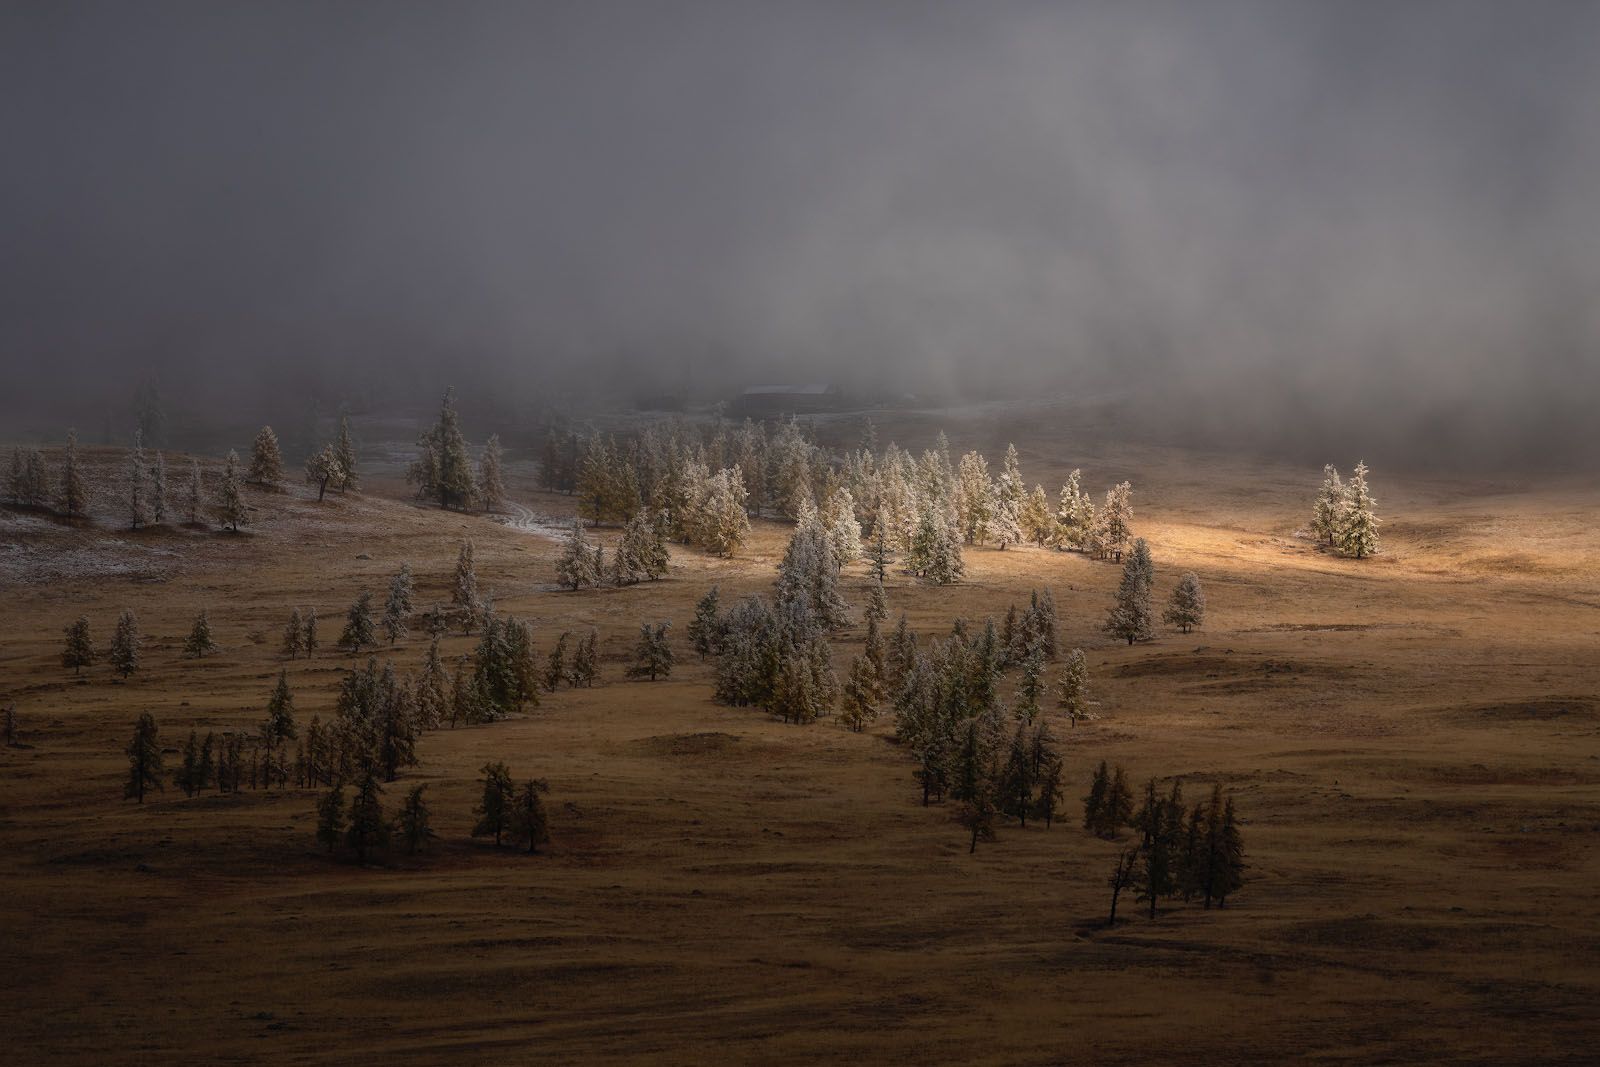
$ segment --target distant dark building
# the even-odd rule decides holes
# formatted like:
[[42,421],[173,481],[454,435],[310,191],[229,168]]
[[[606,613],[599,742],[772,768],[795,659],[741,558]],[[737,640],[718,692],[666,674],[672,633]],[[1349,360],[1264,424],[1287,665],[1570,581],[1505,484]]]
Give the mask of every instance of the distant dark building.
[[844,409],[843,393],[836,384],[809,384],[805,385],[764,385],[745,388],[734,404],[734,414],[758,418],[839,411]]

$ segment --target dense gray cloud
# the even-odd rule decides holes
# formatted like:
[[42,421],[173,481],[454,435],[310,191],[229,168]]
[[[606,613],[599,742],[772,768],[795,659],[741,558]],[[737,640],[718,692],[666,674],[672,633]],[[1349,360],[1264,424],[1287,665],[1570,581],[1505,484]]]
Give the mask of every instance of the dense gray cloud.
[[900,391],[1063,389],[1136,392],[1187,430],[1355,444],[1358,427],[1392,446],[1593,455],[1583,404],[1600,381],[1600,72],[1600,6],[1571,3],[935,3],[8,4],[0,16],[0,227],[0,367],[13,395],[60,392],[67,375],[105,367],[117,387],[155,370],[171,394],[229,387],[429,393],[444,378],[532,394],[604,368],[614,381],[715,384],[826,377]]

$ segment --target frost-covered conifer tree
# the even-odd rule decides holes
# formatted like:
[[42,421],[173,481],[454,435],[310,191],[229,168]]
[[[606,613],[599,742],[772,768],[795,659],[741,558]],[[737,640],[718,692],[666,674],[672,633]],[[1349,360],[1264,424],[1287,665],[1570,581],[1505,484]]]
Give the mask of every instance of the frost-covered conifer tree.
[[708,479],[698,542],[706,550],[723,557],[733,557],[749,537],[750,528],[747,510],[747,496],[740,467],[724,468]]
[[262,427],[254,439],[248,477],[251,482],[264,487],[274,489],[279,488],[283,480],[283,462],[278,440],[270,425]]
[[1006,483],[1007,476],[1003,474],[1001,480],[995,484],[991,515],[985,540],[993,542],[1002,550],[1023,540],[1020,510],[1013,493]]
[[203,608],[196,617],[183,649],[183,654],[188,658],[201,658],[219,650],[219,646],[214,641],[209,623],[208,614]]
[[201,470],[197,459],[191,457],[191,463],[186,502],[186,509],[189,524],[194,525],[199,524],[204,498],[204,491]]
[[478,482],[480,499],[486,511],[498,513],[505,509],[505,489],[502,468],[502,448],[497,434],[492,434],[487,441],[480,461]]
[[109,661],[113,669],[125,679],[137,670],[139,665],[139,647],[140,641],[135,614],[130,610],[125,608],[120,614],[112,642]]
[[447,390],[441,403],[440,413],[434,426],[418,439],[419,455],[408,471],[408,481],[418,486],[419,496],[436,498],[441,508],[465,509],[473,503],[476,488],[466,442],[459,426],[459,418],[455,409],[453,390]]
[[595,550],[586,537],[582,520],[575,518],[570,528],[566,545],[557,567],[558,579],[564,587],[574,590],[599,584],[601,576],[596,566]]
[[1367,483],[1368,468],[1362,463],[1358,463],[1345,490],[1345,502],[1340,521],[1339,548],[1344,555],[1362,559],[1377,553],[1379,520],[1376,514],[1376,502],[1370,494]]
[[859,733],[878,716],[878,678],[872,663],[863,655],[854,659],[841,693],[841,722],[846,728]]
[[74,520],[86,514],[89,494],[89,488],[77,455],[77,436],[75,430],[69,430],[64,453],[60,495],[60,508],[69,520]]
[[1044,488],[1037,484],[1025,500],[1020,520],[1024,538],[1031,543],[1041,546],[1053,545],[1058,539],[1057,527]]
[[1104,629],[1112,635],[1125,640],[1130,646],[1136,641],[1150,640],[1154,635],[1153,610],[1151,602],[1153,571],[1146,542],[1141,537],[1133,542],[1132,550],[1128,554],[1114,604],[1110,611]]
[[220,522],[235,533],[247,520],[247,512],[241,489],[238,470],[238,457],[236,451],[230,450],[225,461],[223,476],[218,488],[216,500],[216,510]]
[[669,558],[664,537],[664,519],[642,508],[627,521],[612,560],[612,581],[617,585],[634,584],[643,580],[655,580],[666,573]]
[[1056,517],[1059,531],[1059,543],[1062,548],[1081,551],[1085,551],[1094,521],[1094,508],[1092,502],[1081,486],[1081,470],[1074,469],[1061,489]]
[[848,487],[840,486],[829,496],[821,518],[836,559],[841,566],[847,565],[860,557],[862,549],[860,524],[857,519],[854,497]]
[[413,599],[414,587],[409,564],[402,563],[401,568],[392,579],[386,601],[383,623],[385,634],[393,645],[406,632],[409,620],[414,610]]
[[338,485],[342,478],[341,467],[333,444],[325,444],[322,448],[308,457],[305,470],[305,483],[318,487],[318,502],[323,501],[329,485]]
[[1089,717],[1089,693],[1087,663],[1083,650],[1074,648],[1065,655],[1062,675],[1057,684],[1057,704],[1067,715],[1072,725]]
[[80,616],[74,623],[65,628],[65,644],[62,655],[62,663],[65,668],[72,669],[76,675],[80,675],[84,667],[93,665],[96,655],[91,638],[89,619],[85,616]]
[[348,610],[346,624],[338,642],[340,647],[354,654],[367,647],[373,647],[377,644],[372,613],[372,598],[370,592],[363,590]]
[[1314,537],[1330,546],[1334,546],[1341,528],[1346,496],[1345,489],[1338,470],[1331,464],[1324,467],[1324,480],[1314,505],[1311,527]]
[[1121,561],[1132,534],[1131,482],[1124,481],[1107,491],[1104,508],[1098,517],[1101,533],[1101,551],[1116,561]]
[[359,480],[357,466],[357,454],[350,431],[348,415],[341,413],[336,438],[333,446],[335,455],[338,461],[337,474],[337,485],[341,494],[359,488]]
[[142,439],[136,430],[134,442],[129,454],[128,494],[127,498],[131,528],[135,529],[149,521],[147,501],[147,471]]
[[481,605],[475,569],[473,542],[469,539],[463,542],[458,554],[452,590],[452,606],[463,615],[464,633],[470,633],[481,609]]
[[286,658],[293,659],[298,658],[303,649],[303,622],[300,610],[297,606],[292,611],[289,621],[285,627],[282,646],[282,651]]
[[157,451],[154,462],[150,499],[150,509],[153,522],[157,524],[164,524],[167,517],[167,476],[163,452]]
[[970,544],[982,544],[988,537],[993,511],[993,493],[986,460],[978,451],[969,451],[960,458],[956,478],[955,497],[963,539]]
[[834,628],[844,625],[848,616],[848,606],[839,593],[837,584],[839,569],[829,539],[819,524],[808,524],[798,527],[791,538],[779,567],[777,590],[779,603],[803,599],[808,609],[824,627]]
[[1202,625],[1205,613],[1205,596],[1198,578],[1192,571],[1183,575],[1172,594],[1170,604],[1163,614],[1163,620],[1170,625],[1177,626],[1186,634]]
[[646,678],[653,682],[659,677],[670,677],[675,658],[666,635],[671,623],[663,622],[653,627],[647,622],[641,624],[640,636],[635,649],[635,664],[628,669],[628,677]]

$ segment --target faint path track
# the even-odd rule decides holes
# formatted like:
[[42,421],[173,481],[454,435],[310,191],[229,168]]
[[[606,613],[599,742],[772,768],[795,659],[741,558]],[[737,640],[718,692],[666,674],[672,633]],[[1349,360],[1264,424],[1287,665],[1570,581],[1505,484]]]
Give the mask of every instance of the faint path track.
[[496,517],[496,521],[521,531],[552,540],[563,540],[567,534],[566,526],[558,520],[539,514],[519,502],[508,499],[505,504],[508,514]]

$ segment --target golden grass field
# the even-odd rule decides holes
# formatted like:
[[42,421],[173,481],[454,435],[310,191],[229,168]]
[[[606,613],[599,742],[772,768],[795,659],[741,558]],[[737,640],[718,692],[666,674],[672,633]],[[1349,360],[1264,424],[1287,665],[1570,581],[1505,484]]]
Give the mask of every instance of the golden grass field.
[[[669,578],[634,588],[575,594],[553,590],[556,543],[487,519],[415,507],[391,471],[369,474],[364,494],[318,504],[305,493],[255,494],[248,533],[120,529],[109,507],[93,529],[0,510],[0,702],[16,703],[24,747],[0,751],[0,1059],[13,1064],[442,1062],[1595,1063],[1600,1036],[1600,489],[1562,484],[1479,484],[1372,475],[1385,525],[1384,555],[1361,563],[1330,557],[1298,537],[1321,471],[1241,457],[1109,444],[1109,426],[973,410],[891,420],[880,432],[920,449],[943,424],[957,450],[1019,444],[1025,477],[1052,490],[1075,465],[1094,489],[1133,479],[1137,532],[1152,543],[1161,598],[1185,569],[1199,573],[1210,600],[1205,630],[1128,648],[1098,632],[1119,568],[1048,550],[968,550],[966,583],[937,590],[894,577],[889,601],[925,638],[1052,588],[1065,644],[1087,649],[1100,719],[1057,732],[1068,748],[1070,818],[1053,829],[1007,825],[973,856],[949,806],[925,808],[887,716],[861,736],[828,721],[800,728],[710,701],[710,668],[694,659],[683,634],[694,601],[715,581],[726,595],[767,590],[788,530],[763,521],[746,555],[727,562],[676,548]],[[330,713],[340,674],[356,662],[331,648],[346,605],[409,561],[423,606],[446,596],[460,538],[471,537],[498,610],[533,620],[542,652],[560,630],[598,627],[605,661],[597,689],[555,693],[521,719],[426,734],[400,787],[427,781],[440,842],[429,854],[361,866],[318,850],[311,791],[159,794],[142,806],[122,800],[123,748],[140,711],[156,715],[170,766],[187,731],[255,726],[279,669],[287,667],[300,721]],[[1115,930],[1103,926],[1116,849],[1077,828],[1078,799],[1099,759],[1124,764],[1135,782],[1182,775],[1191,801],[1223,782],[1243,815],[1248,883],[1223,911],[1173,904],[1151,922],[1128,900]],[[550,782],[551,846],[533,857],[469,838],[479,767],[492,758]],[[102,661],[77,682],[59,663],[62,627],[86,613],[103,649],[122,607],[139,613],[145,669],[122,685]],[[671,618],[680,667],[668,682],[623,680],[639,621]],[[312,661],[282,662],[279,633],[292,607],[313,605],[325,647]],[[222,653],[198,663],[178,653],[198,609],[208,608]],[[513,497],[536,510],[561,515],[571,502],[535,492],[531,463],[511,465]],[[419,666],[427,639],[416,633],[392,650],[401,668]],[[835,646],[841,671],[861,640],[858,628]],[[865,568],[854,565],[846,593],[859,600]],[[475,639],[451,636],[450,658]]]

